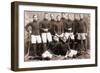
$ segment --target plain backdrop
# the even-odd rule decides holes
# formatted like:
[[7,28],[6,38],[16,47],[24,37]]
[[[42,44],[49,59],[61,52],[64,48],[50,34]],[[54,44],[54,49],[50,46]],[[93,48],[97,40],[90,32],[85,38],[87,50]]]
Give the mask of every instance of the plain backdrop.
[[[10,70],[11,54],[11,2],[15,0],[0,0],[0,73],[14,73],[14,72]],[[32,72],[37,73],[43,73],[41,72],[46,73],[58,73],[56,72],[63,73],[100,73],[100,61],[99,63],[100,59],[99,57],[100,53],[100,47],[99,42],[100,44],[100,40],[99,36],[100,38],[100,32],[99,34],[100,28],[99,30],[100,25],[99,25],[100,23],[99,18],[100,14],[98,14],[98,41],[97,39],[98,43],[98,67],[93,67],[77,68],[61,69],[46,70],[32,71],[24,71],[21,73],[34,73]],[[18,0],[21,1],[36,2],[52,3],[67,4],[82,5],[89,5],[98,6],[98,13],[100,13],[100,0]]]

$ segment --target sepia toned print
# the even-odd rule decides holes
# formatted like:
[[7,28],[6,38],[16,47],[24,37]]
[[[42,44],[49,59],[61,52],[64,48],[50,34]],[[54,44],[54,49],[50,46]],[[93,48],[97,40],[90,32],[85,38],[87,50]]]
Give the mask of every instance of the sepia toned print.
[[38,70],[39,70],[67,68],[71,68],[88,67],[93,67],[98,65],[97,56],[98,53],[96,52],[98,51],[97,46],[97,15],[98,7],[96,6],[75,5],[63,4],[57,4],[43,3],[23,2],[16,1],[11,3],[11,70],[16,71]]
[[90,32],[90,14],[84,13],[78,13],[58,12],[52,12],[34,11],[24,11],[24,44],[24,61],[36,61],[59,60],[83,59],[89,59],[90,57],[90,38],[89,36]]

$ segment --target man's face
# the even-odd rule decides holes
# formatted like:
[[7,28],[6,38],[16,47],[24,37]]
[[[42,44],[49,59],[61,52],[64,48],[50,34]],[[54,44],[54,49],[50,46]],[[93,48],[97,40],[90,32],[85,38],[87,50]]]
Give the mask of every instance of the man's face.
[[80,20],[80,18],[79,14],[75,14],[75,19]]
[[74,14],[70,14],[69,13],[68,18],[73,21],[74,19]]
[[69,14],[67,12],[65,15],[65,19],[69,19]]
[[82,14],[80,14],[80,19],[83,19],[84,17],[84,15]]
[[62,13],[62,18],[65,18],[66,17],[65,13]]
[[49,19],[49,15],[48,14],[44,14],[44,18],[47,19]]
[[50,15],[51,19],[55,19],[54,15],[52,14]]
[[61,16],[59,14],[57,17],[57,21],[60,21],[61,20]]
[[37,15],[36,14],[33,18],[33,20],[37,21],[38,19]]

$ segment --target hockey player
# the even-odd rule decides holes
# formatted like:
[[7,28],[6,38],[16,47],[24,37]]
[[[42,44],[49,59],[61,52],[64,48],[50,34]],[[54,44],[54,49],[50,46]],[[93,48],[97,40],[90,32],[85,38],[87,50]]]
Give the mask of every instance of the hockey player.
[[[51,58],[53,56],[49,56],[52,54],[48,51],[48,48],[47,43],[51,43],[52,41],[52,36],[50,32],[51,27],[49,19],[49,14],[48,13],[44,13],[44,18],[40,23],[40,28],[41,34],[43,45],[44,53],[43,51],[42,57],[45,58],[43,57],[47,57]],[[47,53],[48,53],[48,54],[47,55]]]
[[77,50],[76,52],[74,45],[75,47],[75,42],[74,29],[74,24],[73,26],[74,18],[74,14],[68,14],[67,17],[66,22],[65,20],[64,25],[65,37],[66,43],[67,41],[68,51],[66,53],[65,58],[70,57],[74,57],[72,56],[77,55]]
[[[29,55],[33,56],[33,58],[38,56],[37,53],[36,48],[37,50],[37,44],[38,44],[42,43],[41,39],[40,34],[39,24],[37,15],[33,15],[33,21],[29,23],[25,26],[26,30],[32,35],[30,35],[31,39],[31,47],[29,51]],[[31,28],[31,30],[28,29]]]
[[60,55],[65,55],[65,51],[66,52],[64,48],[63,49],[63,45],[64,39],[63,40],[64,34],[64,27],[63,23],[61,19],[61,17],[62,16],[58,15],[56,17],[56,24],[54,26],[54,32],[55,34],[53,38],[55,42],[55,46],[53,47],[54,51],[55,54],[59,56]]
[[64,27],[65,37],[68,44],[69,42],[69,49],[74,49],[74,35],[73,31],[74,33],[73,28],[74,30],[73,26],[74,16],[74,14],[68,14],[67,18],[69,19],[66,19],[65,23],[64,21]]
[[79,40],[80,44],[80,49],[84,52],[86,52],[87,46],[86,48],[87,44],[86,42],[87,36],[86,38],[87,34],[87,25],[84,19],[84,15],[83,14],[79,14],[80,20],[79,24],[78,25],[77,38]]

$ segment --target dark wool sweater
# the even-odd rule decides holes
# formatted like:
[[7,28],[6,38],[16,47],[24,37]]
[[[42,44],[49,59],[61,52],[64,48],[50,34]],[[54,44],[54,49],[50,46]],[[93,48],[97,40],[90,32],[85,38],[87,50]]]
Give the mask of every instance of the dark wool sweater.
[[51,28],[50,29],[51,34],[54,35],[55,34],[54,29],[55,24],[56,26],[56,21],[53,19],[51,19],[50,24]]
[[56,21],[56,23],[54,27],[54,32],[60,35],[60,34],[64,33],[64,26],[62,22],[63,21]]
[[74,32],[73,20],[72,22],[69,18],[68,20],[65,20],[64,23],[64,31],[67,32]]
[[[46,19],[45,19],[41,21],[40,24],[40,31],[42,32],[46,32],[50,31],[51,25],[50,27],[50,22]],[[44,29],[48,29],[48,31],[44,31]]]
[[82,20],[74,20],[74,27],[75,33],[86,33],[87,31],[87,25],[85,21],[81,19]]
[[39,35],[40,33],[40,28],[39,30],[40,26],[39,28],[39,22],[35,21],[28,23],[25,28],[26,28],[27,31],[28,29],[28,27],[31,26],[32,28],[32,34],[35,35]]

